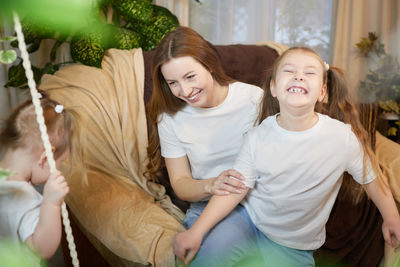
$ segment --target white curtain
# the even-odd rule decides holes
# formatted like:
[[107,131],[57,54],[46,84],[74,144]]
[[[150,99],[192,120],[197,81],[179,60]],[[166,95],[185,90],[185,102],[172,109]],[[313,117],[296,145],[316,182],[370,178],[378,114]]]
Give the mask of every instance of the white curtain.
[[367,37],[368,32],[375,32],[384,45],[385,51],[389,54],[396,56],[400,60],[400,0],[354,0],[350,1],[344,0],[334,0],[334,16],[335,20],[333,24],[334,36],[332,54],[332,63],[344,69],[347,74],[347,79],[356,97],[359,81],[363,79],[368,69],[366,59],[358,56],[358,51],[356,45],[363,37]]
[[190,1],[189,10],[190,14],[189,21],[189,25],[209,41],[215,44],[232,44],[236,43],[251,44],[267,41],[273,41],[290,46],[301,45],[311,46],[328,62],[329,50],[331,18],[331,0],[254,0],[250,1],[244,0],[202,0],[200,4],[194,1]]
[[153,0],[153,4],[165,7],[169,9],[174,15],[176,15],[179,21],[180,25],[184,26],[188,26],[189,16],[189,0]]

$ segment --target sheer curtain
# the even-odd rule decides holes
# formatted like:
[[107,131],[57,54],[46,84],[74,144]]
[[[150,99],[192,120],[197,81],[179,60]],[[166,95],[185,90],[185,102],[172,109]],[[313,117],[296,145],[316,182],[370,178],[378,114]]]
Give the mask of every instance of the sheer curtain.
[[313,47],[328,62],[329,53],[332,0],[305,0],[301,1],[291,0],[202,0],[201,4],[191,1],[189,7],[189,26],[196,30],[209,41],[215,44],[228,44],[237,43],[252,44],[268,40],[284,44],[289,46],[304,45]]
[[383,1],[369,0],[354,0],[350,1],[342,0],[334,0],[333,10],[334,16],[333,30],[334,34],[332,50],[332,63],[342,68],[346,71],[349,83],[355,95],[358,87],[359,81],[364,78],[368,67],[365,59],[358,56],[356,45],[362,38],[367,36],[369,32],[376,32],[380,40],[384,45],[385,51],[389,54],[396,56],[400,61],[400,0],[387,0]]

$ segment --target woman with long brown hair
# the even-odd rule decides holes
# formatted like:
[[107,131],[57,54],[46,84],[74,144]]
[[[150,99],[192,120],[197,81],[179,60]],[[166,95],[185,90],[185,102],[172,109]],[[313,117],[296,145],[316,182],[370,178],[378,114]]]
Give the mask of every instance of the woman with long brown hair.
[[[225,74],[214,47],[192,29],[185,27],[180,27],[165,36],[155,51],[152,67],[153,92],[149,107],[150,118],[153,127],[148,151],[150,160],[147,174],[154,176],[164,160],[173,190],[180,199],[191,202],[190,208],[187,212],[184,222],[185,227],[189,228],[201,213],[211,196],[243,193],[244,187],[241,174],[231,169],[242,142],[243,135],[254,125],[257,118],[257,109],[263,93],[261,88],[234,80]],[[253,239],[253,233],[249,226],[248,216],[243,216],[244,209],[240,205],[216,227],[208,233],[192,266],[204,266],[205,262],[210,266],[219,265],[223,262],[229,267],[245,256],[243,244]]]

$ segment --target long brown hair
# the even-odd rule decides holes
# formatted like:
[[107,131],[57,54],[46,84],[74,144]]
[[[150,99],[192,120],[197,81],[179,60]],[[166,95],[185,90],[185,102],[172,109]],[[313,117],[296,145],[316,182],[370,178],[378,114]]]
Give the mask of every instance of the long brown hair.
[[[36,120],[36,116],[33,105],[31,100],[27,100],[18,106],[4,122],[4,126],[0,134],[0,147],[7,150],[9,149],[13,150],[21,148],[27,149],[32,152],[39,151],[38,149],[43,147],[40,137],[40,133],[38,124]],[[43,116],[51,144],[55,147],[54,154],[54,158],[56,159],[61,156],[64,152],[69,151],[69,155],[72,156],[72,145],[71,141],[74,130],[71,114],[64,109],[59,114],[54,110],[58,103],[50,99],[43,93],[41,93],[43,97],[41,98],[40,102],[43,109]]]
[[148,178],[155,180],[162,165],[158,132],[157,127],[161,114],[165,113],[173,115],[184,107],[187,104],[182,100],[174,96],[171,91],[161,72],[161,67],[166,63],[173,58],[183,57],[187,56],[191,57],[200,63],[206,69],[210,72],[214,80],[220,85],[225,86],[234,80],[225,74],[216,51],[214,47],[195,31],[187,27],[179,27],[167,34],[160,43],[155,51],[152,63],[153,90],[151,99],[147,107],[147,111],[150,121],[150,137],[148,149],[149,162],[145,174]]
[[[386,184],[377,159],[373,151],[371,143],[367,133],[360,120],[360,115],[356,106],[356,102],[350,95],[344,73],[340,68],[330,66],[328,70],[323,73],[323,83],[327,85],[327,100],[322,103],[318,103],[315,108],[315,111],[330,116],[330,117],[351,125],[352,130],[363,147],[364,155],[363,161],[364,165],[363,174],[365,178],[367,163],[368,158],[376,175],[382,187]],[[279,112],[279,104],[277,99],[272,96],[270,89],[270,83],[276,79],[276,72],[283,58],[290,53],[297,52],[309,53],[315,55],[320,62],[325,71],[325,64],[321,57],[313,50],[307,47],[292,47],[284,52],[274,63],[273,67],[263,84],[264,94],[258,118],[259,124],[267,117],[275,114]],[[343,182],[343,187],[345,194],[349,195],[356,203],[360,201],[364,195],[364,191],[361,186],[352,179],[348,179],[347,175]]]

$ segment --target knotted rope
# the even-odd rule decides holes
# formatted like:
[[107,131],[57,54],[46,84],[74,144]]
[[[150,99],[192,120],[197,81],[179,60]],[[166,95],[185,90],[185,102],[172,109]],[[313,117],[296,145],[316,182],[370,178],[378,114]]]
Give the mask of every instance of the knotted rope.
[[[44,121],[43,112],[41,105],[39,100],[40,96],[36,88],[36,84],[34,79],[28,52],[27,51],[23,33],[18,15],[14,12],[13,16],[14,20],[14,25],[17,36],[19,50],[20,50],[24,68],[31,94],[37,121],[40,131],[42,140],[47,158],[50,168],[50,172],[53,173],[57,171],[55,162],[49,139],[47,132],[47,128]],[[70,225],[70,221],[68,217],[68,212],[66,208],[65,202],[63,202],[61,208],[61,212],[67,240],[71,258],[72,258],[72,263],[74,267],[79,266],[76,249],[72,232]]]

